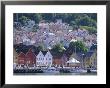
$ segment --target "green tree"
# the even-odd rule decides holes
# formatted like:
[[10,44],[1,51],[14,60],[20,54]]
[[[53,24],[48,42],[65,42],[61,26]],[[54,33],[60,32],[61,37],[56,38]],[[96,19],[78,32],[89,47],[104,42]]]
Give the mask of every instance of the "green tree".
[[57,57],[61,57],[63,54],[65,50],[62,44],[55,44],[57,45],[53,46],[52,50],[51,50],[53,55]]
[[39,30],[39,26],[37,24],[35,25],[34,26],[32,30],[32,32],[37,32]]
[[43,15],[42,13],[42,18],[47,21],[52,20],[53,20],[53,13],[44,13]]
[[42,18],[42,14],[38,13],[34,14],[33,16],[36,23],[39,23],[40,20],[41,22]]
[[22,24],[24,25],[28,19],[26,16],[21,16],[19,19]]
[[43,51],[43,47],[44,46],[40,45],[37,47],[38,51]]
[[33,20],[37,23],[39,23],[39,21],[44,20],[46,20],[48,22],[55,21],[57,19],[62,19],[62,21],[67,23],[71,25],[73,28],[73,29],[77,29],[81,26],[85,26],[90,27],[92,28],[89,28],[91,33],[98,32],[96,31],[97,27],[97,14],[95,13],[18,13],[16,14],[15,12],[14,17],[15,22],[16,20],[21,22],[23,25],[25,23],[27,19],[29,19]]
[[98,32],[97,31],[95,27],[84,26],[80,26],[80,29],[84,29],[88,30],[90,34],[94,34]]
[[75,52],[77,52],[75,53],[80,52],[84,52],[84,53],[88,51],[88,49],[82,41],[78,41],[74,42],[70,42],[69,47],[68,51],[69,50],[72,52],[70,53]]
[[73,28],[73,30],[76,29],[78,29],[78,27],[75,21],[71,21],[70,24]]

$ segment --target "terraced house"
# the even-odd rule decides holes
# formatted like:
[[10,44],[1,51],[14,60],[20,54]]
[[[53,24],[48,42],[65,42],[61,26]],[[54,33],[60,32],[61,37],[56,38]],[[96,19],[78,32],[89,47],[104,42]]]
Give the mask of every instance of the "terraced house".
[[41,66],[51,66],[52,65],[53,57],[49,51],[40,51],[38,55],[36,57],[36,65]]

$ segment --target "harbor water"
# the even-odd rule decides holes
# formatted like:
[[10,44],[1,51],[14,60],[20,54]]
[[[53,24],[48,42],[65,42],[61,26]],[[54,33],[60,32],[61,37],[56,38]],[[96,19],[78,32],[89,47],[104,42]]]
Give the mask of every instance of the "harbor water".
[[14,73],[14,75],[21,75],[19,76],[24,75],[34,75],[38,76],[41,75],[41,76],[45,75],[49,76],[52,75],[56,76],[54,75],[97,75],[97,72],[92,72],[90,73],[84,72],[82,73]]

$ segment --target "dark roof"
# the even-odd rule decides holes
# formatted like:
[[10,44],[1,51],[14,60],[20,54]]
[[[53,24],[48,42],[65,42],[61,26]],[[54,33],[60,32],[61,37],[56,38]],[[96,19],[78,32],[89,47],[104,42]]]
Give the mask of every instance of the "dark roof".
[[23,52],[19,52],[21,53],[17,56],[20,57],[25,57],[25,54]]
[[39,52],[35,46],[31,45],[27,46],[22,44],[17,44],[15,45],[14,46],[14,47],[17,53],[20,54],[18,53],[23,52],[25,55],[27,53],[29,49],[32,49],[32,51],[36,56]]
[[35,46],[31,45],[30,46],[29,44],[28,49],[31,49],[34,54],[37,55],[38,55],[39,51],[38,50]]
[[47,55],[45,54],[49,51],[40,51],[44,54],[42,55]]

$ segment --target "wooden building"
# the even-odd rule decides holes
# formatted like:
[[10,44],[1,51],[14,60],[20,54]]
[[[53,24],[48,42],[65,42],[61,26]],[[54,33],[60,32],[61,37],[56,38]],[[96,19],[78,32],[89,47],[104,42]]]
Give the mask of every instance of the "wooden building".
[[25,62],[26,58],[24,53],[23,52],[20,52],[19,56],[18,54],[18,65],[25,65]]
[[26,65],[31,66],[35,65],[36,63],[36,56],[32,51],[32,49],[29,49],[28,52],[27,51],[25,58],[26,56]]

